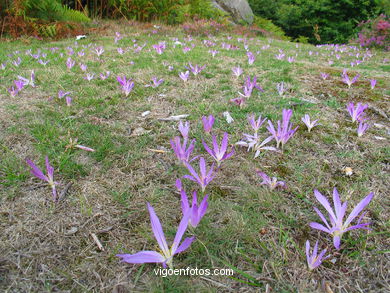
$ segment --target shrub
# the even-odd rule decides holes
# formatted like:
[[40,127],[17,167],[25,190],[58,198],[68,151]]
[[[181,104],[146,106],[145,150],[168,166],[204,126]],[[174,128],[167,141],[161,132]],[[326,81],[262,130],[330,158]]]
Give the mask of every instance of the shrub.
[[269,33],[270,35],[278,37],[282,39],[289,39],[285,34],[285,33],[282,28],[281,28],[277,26],[270,20],[257,16],[256,17],[255,15],[253,24]]
[[358,26],[360,28],[360,32],[358,34],[358,40],[359,44],[363,47],[376,47],[384,49],[388,51],[390,50],[390,18],[382,13],[381,15],[374,19],[370,19],[366,21],[361,22]]

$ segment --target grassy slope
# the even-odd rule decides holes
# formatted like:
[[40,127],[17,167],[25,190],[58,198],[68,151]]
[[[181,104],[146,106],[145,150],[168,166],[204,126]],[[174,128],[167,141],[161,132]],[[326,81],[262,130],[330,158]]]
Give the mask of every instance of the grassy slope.
[[[368,114],[371,122],[390,126],[381,109],[389,110],[389,65],[385,63],[383,53],[376,52],[370,60],[349,70],[350,75],[361,74],[358,82],[349,89],[341,83],[340,73],[354,58],[346,53],[330,67],[327,62],[330,51],[320,48],[273,40],[268,50],[259,50],[269,41],[256,38],[248,41],[252,52],[260,51],[254,64],[249,67],[242,43],[237,42],[237,35],[230,41],[223,35],[216,37],[218,55],[213,59],[200,38],[194,37],[195,48],[186,54],[179,47],[173,48],[172,36],[178,36],[183,41],[184,35],[167,32],[169,36],[136,32],[130,28],[117,46],[113,41],[113,36],[101,37],[92,36],[75,46],[73,40],[50,43],[33,42],[29,44],[14,42],[0,44],[0,63],[8,59],[6,55],[16,50],[20,51],[22,63],[18,68],[8,63],[6,70],[0,72],[1,81],[0,96],[1,227],[0,288],[25,291],[110,291],[115,287],[143,291],[187,292],[237,290],[240,286],[249,290],[255,288],[241,282],[249,282],[264,289],[267,284],[277,292],[312,291],[325,283],[336,292],[380,292],[389,289],[389,253],[388,248],[389,232],[388,166],[389,162],[388,129],[373,126],[359,139],[344,106],[350,101],[370,103]],[[143,249],[156,249],[146,207],[146,200],[153,205],[162,222],[169,242],[173,238],[181,216],[179,196],[174,187],[175,180],[187,173],[186,169],[177,163],[168,142],[177,134],[177,123],[157,120],[171,115],[190,114],[191,134],[197,141],[194,153],[206,155],[200,140],[211,140],[203,131],[200,120],[202,115],[216,115],[215,133],[220,137],[224,131],[228,131],[231,144],[240,140],[243,133],[251,132],[245,118],[250,112],[260,113],[273,121],[280,119],[283,107],[294,109],[293,121],[300,129],[287,145],[282,155],[268,151],[256,159],[244,149],[236,148],[236,155],[226,162],[206,191],[210,195],[209,210],[194,234],[199,238],[187,252],[174,258],[175,267],[221,268],[236,267],[235,279],[224,277],[156,277],[153,273],[154,265],[122,265],[114,255],[120,252],[133,253]],[[319,220],[312,207],[318,205],[312,192],[316,188],[329,197],[333,187],[337,187],[343,200],[349,200],[349,210],[371,191],[376,194],[364,219],[372,222],[373,231],[354,231],[344,235],[341,251],[335,251],[328,236],[311,229],[307,223]],[[30,175],[24,160],[27,156],[43,167],[45,155],[49,156],[61,189],[69,182],[75,182],[66,200],[55,208],[50,202],[50,190]],[[78,64],[70,71],[65,68],[67,46],[72,46],[76,52],[88,44],[102,45],[106,49],[99,61],[93,51],[94,45],[85,49],[86,56],[72,58],[88,65],[88,72],[98,74],[107,70],[112,72],[109,79],[85,81]],[[306,240],[320,239],[321,247],[328,248],[332,257],[313,273],[307,271],[303,246]],[[258,83],[265,89],[264,93],[255,92],[242,109],[228,102],[236,96],[247,75],[258,77]],[[26,87],[17,97],[10,97],[6,90],[18,75],[28,76],[32,68],[36,71],[37,88]],[[253,172],[256,168],[287,182],[288,189],[271,192],[259,184],[261,179]],[[186,85],[177,76],[188,62],[207,66],[200,76],[192,76]],[[115,76],[123,74],[134,79],[136,88],[126,99],[119,89]],[[94,153],[65,149],[69,139],[78,137],[80,143],[96,149]],[[23,52],[31,48],[34,54],[39,50],[48,54],[49,63],[45,68]],[[300,120],[304,113],[320,119],[321,125],[308,132]],[[133,47],[133,39],[146,46],[139,55],[130,50],[122,56],[116,53],[116,47]],[[60,89],[70,91],[74,102],[70,108],[55,96]],[[288,57],[298,54],[294,63],[274,59],[278,49],[283,49]],[[168,41],[167,51],[158,56],[151,46],[161,40]],[[154,76],[166,79],[157,89],[143,87]],[[276,83],[282,81],[288,84],[289,91],[281,98],[275,90]],[[244,68],[244,75],[237,79],[232,76],[231,68],[237,64]],[[89,233],[96,233],[106,251],[99,251]],[[219,48],[221,42],[236,44],[241,49],[233,51]],[[228,125],[221,114],[228,110],[236,121]],[[370,90],[368,81],[371,77],[379,80],[376,89]],[[332,75],[325,82],[320,79],[319,72],[327,72]],[[347,177],[343,171],[343,167],[352,167],[354,174]],[[183,181],[188,191],[199,187],[188,181]],[[58,53],[50,53],[49,47],[59,47]],[[138,130],[151,131],[142,135],[135,135]],[[175,66],[172,72],[167,71],[167,64]],[[142,118],[141,113],[150,110],[150,115]],[[308,50],[319,53],[309,57]],[[151,149],[168,150],[156,153]],[[379,141],[374,136],[388,138]],[[264,126],[261,131],[266,138]]]

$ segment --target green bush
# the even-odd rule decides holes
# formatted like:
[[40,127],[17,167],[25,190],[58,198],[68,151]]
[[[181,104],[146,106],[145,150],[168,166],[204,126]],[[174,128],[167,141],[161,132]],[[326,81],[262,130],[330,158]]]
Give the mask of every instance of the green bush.
[[272,1],[264,0],[248,0],[255,14],[264,18],[269,19],[276,25],[280,27],[285,31],[286,35],[296,39],[300,36],[307,37],[310,43],[342,43],[347,41],[356,31],[357,24],[361,21],[377,15],[389,8],[388,0],[276,0]]
[[62,5],[60,0],[23,0],[20,7],[23,7],[22,14],[27,17],[51,22],[55,21],[76,22],[87,22],[91,20],[82,13],[78,11],[70,9],[67,7]]
[[256,17],[255,15],[253,24],[277,37],[278,37],[285,40],[289,39],[285,34],[285,33],[282,28],[281,28],[277,26],[270,20],[257,16]]

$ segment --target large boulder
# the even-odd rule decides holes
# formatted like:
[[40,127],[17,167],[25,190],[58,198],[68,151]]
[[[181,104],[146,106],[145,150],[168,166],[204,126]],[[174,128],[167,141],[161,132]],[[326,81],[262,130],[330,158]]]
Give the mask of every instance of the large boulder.
[[247,0],[214,0],[212,1],[215,7],[227,13],[232,17],[233,21],[237,23],[241,21],[244,21],[250,24],[252,24],[254,16],[252,10],[249,5]]

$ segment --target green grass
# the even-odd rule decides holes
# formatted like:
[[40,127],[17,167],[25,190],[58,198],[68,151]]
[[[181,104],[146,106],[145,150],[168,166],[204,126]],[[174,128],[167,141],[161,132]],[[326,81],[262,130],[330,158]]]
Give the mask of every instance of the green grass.
[[[184,54],[180,45],[173,49],[173,36],[183,41],[185,36],[173,30],[165,34],[148,35],[130,27],[121,33],[128,35],[115,46],[112,36],[91,36],[75,45],[72,39],[57,42],[17,41],[0,43],[0,63],[14,58],[6,55],[18,50],[23,63],[17,68],[8,62],[5,70],[1,71],[0,104],[0,188],[2,239],[1,248],[7,269],[0,288],[22,291],[111,291],[119,284],[130,290],[157,292],[218,292],[222,290],[264,290],[268,285],[275,292],[313,292],[325,280],[331,280],[344,292],[352,292],[358,283],[360,288],[368,292],[380,292],[385,259],[390,226],[387,193],[389,177],[386,171],[389,153],[387,128],[372,127],[359,139],[345,108],[346,102],[369,102],[371,107],[388,109],[389,75],[383,52],[376,52],[372,58],[349,71],[361,74],[359,82],[350,89],[340,82],[340,74],[354,58],[346,53],[330,67],[327,62],[330,50],[305,45],[273,40],[269,49],[261,49],[269,40],[257,37],[248,41],[250,51],[257,53],[255,63],[249,66],[243,44],[235,36],[230,40],[223,34],[216,36],[218,54],[213,59],[202,38],[194,37],[195,48]],[[202,147],[202,139],[210,145],[211,137],[203,132],[201,116],[213,114],[216,118],[213,133],[220,139],[224,131],[228,132],[231,145],[240,140],[243,133],[253,133],[247,122],[247,114],[258,113],[276,123],[285,107],[293,109],[292,122],[300,128],[281,153],[265,152],[254,160],[254,153],[236,146],[236,155],[225,162],[206,192],[209,196],[209,210],[198,227],[187,232],[198,237],[189,250],[174,259],[175,268],[232,268],[235,276],[172,276],[165,278],[153,275],[158,265],[122,265],[114,254],[157,249],[145,203],[150,201],[160,218],[169,244],[173,239],[181,217],[180,197],[174,186],[175,180],[187,174],[186,168],[177,162],[168,141],[178,134],[176,122],[158,120],[172,115],[189,114],[191,137],[196,139],[195,155],[204,155],[210,166],[211,160]],[[373,232],[353,231],[344,235],[340,252],[335,250],[329,237],[310,228],[309,222],[319,220],[312,207],[319,205],[312,192],[316,188],[328,197],[336,186],[344,200],[350,201],[348,211],[371,191],[376,193],[364,220],[372,222]],[[49,156],[60,191],[69,182],[74,182],[65,200],[55,208],[50,203],[50,189],[30,175],[25,159],[30,158],[43,170],[45,156]],[[304,247],[307,238],[313,243],[319,238],[321,248],[327,248],[332,257],[314,272],[307,271]],[[255,76],[265,92],[256,91],[241,109],[228,101],[238,96],[246,76]],[[17,97],[10,97],[7,91],[19,74],[27,78],[34,68],[37,88],[26,87]],[[261,185],[256,168],[287,183],[287,189],[271,191]],[[190,63],[208,66],[201,74],[184,83],[177,76]],[[121,93],[116,78],[119,74],[133,78],[136,87],[127,98]],[[44,67],[24,52],[28,49],[47,53],[48,65]],[[300,119],[305,113],[322,123],[309,133]],[[76,148],[65,150],[71,138],[95,150],[92,154]],[[78,64],[69,71],[65,65],[68,45],[77,52],[71,56]],[[88,64],[88,72],[95,73],[95,80],[85,82],[79,63]],[[70,91],[73,102],[69,108],[63,99],[57,99],[58,90]],[[368,111],[370,121],[388,126],[388,122],[374,111]],[[281,48],[288,57],[298,55],[293,63],[274,59]],[[165,80],[157,89],[145,88],[154,75]],[[158,56],[151,45],[167,40],[167,50]],[[199,189],[195,183],[182,179],[188,194]],[[105,252],[98,250],[89,233],[95,233],[105,248]],[[240,78],[232,77],[231,68],[238,65],[245,70]],[[289,90],[280,97],[275,85],[283,81]],[[239,50],[224,50],[220,45],[223,41],[239,46]],[[132,51],[135,37],[140,45],[147,44],[139,54]],[[99,60],[93,50],[96,45],[104,46],[105,51]],[[229,125],[221,114],[228,110],[235,121]],[[378,79],[377,89],[370,90],[368,79]],[[103,82],[98,74],[110,70],[111,76]],[[330,78],[323,82],[319,72],[330,72]],[[346,166],[352,168],[353,176],[347,176],[343,170]],[[117,46],[128,50],[123,56],[116,53]],[[84,49],[85,57],[76,54],[91,42],[95,44]],[[260,131],[261,137],[268,137],[265,124]],[[66,234],[73,227],[77,227],[77,233]],[[140,114],[147,110],[152,112],[144,118]],[[49,51],[50,47],[59,47],[58,52]],[[173,71],[168,71],[167,65],[173,65]],[[378,141],[374,136],[386,137]],[[310,56],[308,51],[319,52]]]

